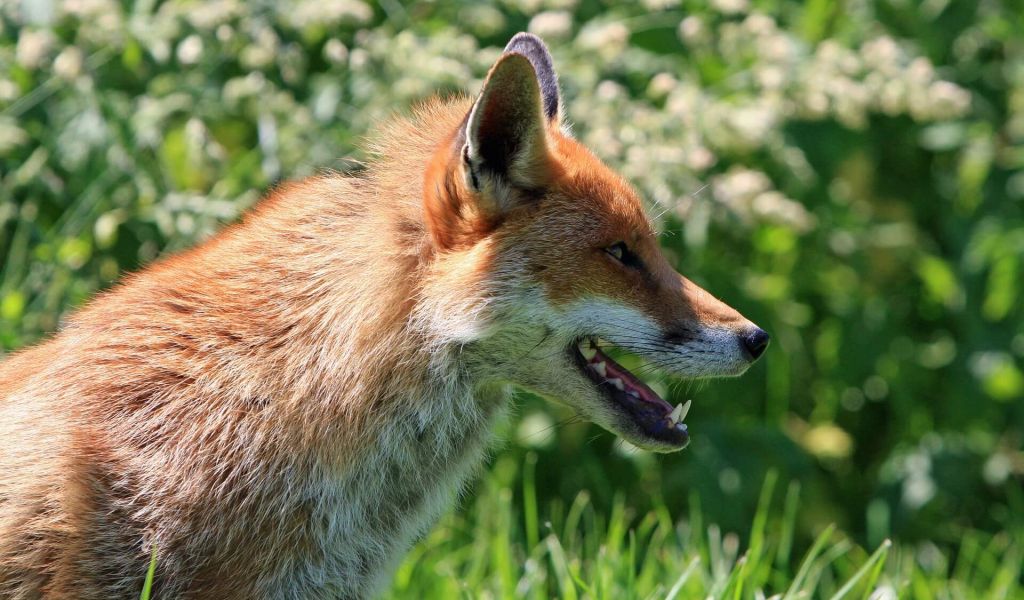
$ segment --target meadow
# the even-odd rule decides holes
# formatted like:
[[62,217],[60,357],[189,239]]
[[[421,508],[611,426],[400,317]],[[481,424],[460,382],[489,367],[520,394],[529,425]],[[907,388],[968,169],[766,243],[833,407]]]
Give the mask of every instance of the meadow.
[[125,274],[205,238],[239,216],[277,183],[327,169],[357,173],[366,157],[359,143],[375,125],[435,94],[474,93],[507,39],[525,29],[545,38],[555,57],[573,133],[636,185],[657,219],[663,245],[680,271],[740,310],[774,336],[766,355],[743,378],[694,383],[657,376],[653,386],[674,404],[692,398],[690,448],[667,457],[640,452],[556,406],[522,392],[514,416],[502,428],[489,465],[451,514],[412,551],[396,574],[389,598],[447,598],[1024,598],[1024,5],[1017,1],[910,0],[518,0],[472,1],[13,0],[0,2],[0,357],[58,329],[62,317]]

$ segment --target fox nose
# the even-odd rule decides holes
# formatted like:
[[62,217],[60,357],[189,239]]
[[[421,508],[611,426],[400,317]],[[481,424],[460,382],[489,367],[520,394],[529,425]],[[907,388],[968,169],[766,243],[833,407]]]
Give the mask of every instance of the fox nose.
[[763,354],[769,343],[770,337],[768,333],[756,326],[740,336],[742,345],[752,361],[757,359]]

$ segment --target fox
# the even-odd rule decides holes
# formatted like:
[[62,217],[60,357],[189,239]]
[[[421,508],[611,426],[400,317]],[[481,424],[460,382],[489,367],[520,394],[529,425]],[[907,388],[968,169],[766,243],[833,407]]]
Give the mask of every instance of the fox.
[[611,347],[630,353],[675,376],[691,378],[738,376],[765,352],[770,336],[742,315],[677,272],[659,247],[656,230],[637,191],[573,137],[565,122],[560,89],[549,50],[537,36],[522,32],[513,37],[487,74],[478,95],[435,98],[380,125],[368,139],[366,169],[353,174],[325,173],[275,188],[238,222],[191,249],[161,259],[106,290],[68,317],[59,333],[0,362],[0,597],[105,599],[137,596],[155,551],[155,598],[366,598],[381,594],[402,556],[458,498],[482,466],[519,387],[556,402],[640,448],[665,453],[689,444],[684,405],[674,407],[609,355]]

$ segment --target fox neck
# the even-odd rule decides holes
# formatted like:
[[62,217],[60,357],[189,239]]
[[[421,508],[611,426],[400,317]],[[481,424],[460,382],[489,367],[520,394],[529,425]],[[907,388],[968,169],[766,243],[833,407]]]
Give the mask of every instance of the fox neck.
[[[448,370],[449,377],[434,377],[422,396],[397,398],[407,408],[397,411],[377,433],[373,442],[339,474],[329,479],[321,490],[323,517],[313,521],[328,524],[319,530],[313,546],[323,549],[315,554],[326,558],[323,565],[312,559],[317,571],[331,573],[331,578],[358,589],[366,596],[379,592],[396,563],[416,539],[424,535],[463,490],[466,483],[482,464],[495,422],[506,412],[507,392],[496,386],[475,387]],[[295,582],[283,582],[282,590],[296,589]],[[350,564],[363,567],[352,570]],[[438,364],[438,374],[444,372]]]
[[[310,481],[324,508],[323,526],[312,541],[328,562],[319,567],[350,583],[369,573],[388,573],[386,566],[434,523],[483,461],[496,424],[508,410],[508,388],[479,368],[471,347],[489,328],[488,283],[478,269],[492,249],[484,242],[469,250],[448,255],[427,255],[425,233],[408,227],[390,232],[386,228],[417,219],[422,181],[381,181],[375,176],[377,191],[388,188],[405,215],[372,215],[346,232],[348,249],[370,247],[382,237],[399,236],[399,242],[381,245],[355,292],[351,272],[313,309],[321,323],[330,323],[329,334],[314,338],[321,347],[306,354],[325,358],[324,397],[335,403],[331,413],[297,408],[291,413],[305,421],[300,429],[311,435],[318,462],[324,466],[324,478]],[[367,580],[363,591],[375,590],[383,582]],[[352,236],[363,238],[366,244],[353,243]],[[326,263],[316,271],[330,273]],[[351,573],[352,564],[364,567]]]
[[[227,231],[182,260],[157,265],[80,316],[63,337],[70,347],[91,348],[106,330],[116,332],[118,345],[94,349],[105,365],[118,353],[130,351],[116,373],[108,366],[103,390],[87,377],[78,383],[90,398],[123,398],[124,407],[102,404],[95,413],[112,440],[133,440],[144,427],[145,411],[133,412],[133,397],[163,395],[165,440],[139,449],[140,464],[156,464],[189,448],[204,447],[210,451],[189,456],[195,484],[172,486],[157,467],[139,471],[140,487],[154,497],[166,496],[218,508],[195,518],[190,532],[163,527],[177,515],[152,514],[153,541],[162,548],[214,546],[238,539],[278,548],[252,560],[288,559],[249,570],[264,573],[262,588],[305,589],[325,581],[347,582],[368,596],[377,575],[437,518],[483,458],[495,423],[505,411],[507,395],[501,386],[479,378],[460,350],[487,329],[486,283],[474,265],[491,250],[486,245],[448,256],[431,254],[422,216],[422,178],[415,173],[429,159],[437,135],[409,126],[418,135],[373,166],[365,178],[321,177],[280,190],[234,231]],[[153,368],[151,389],[138,389],[140,351]],[[261,497],[259,515],[242,515],[235,496]],[[219,483],[226,479],[243,482],[244,492]],[[156,386],[172,370],[174,386]],[[121,411],[131,418],[104,418],[111,411]],[[397,164],[404,151],[409,164]]]

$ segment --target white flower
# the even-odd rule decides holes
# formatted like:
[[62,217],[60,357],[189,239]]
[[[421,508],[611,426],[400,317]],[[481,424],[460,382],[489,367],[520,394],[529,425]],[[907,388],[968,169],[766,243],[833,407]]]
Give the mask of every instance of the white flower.
[[230,25],[226,24],[222,24],[217,27],[215,34],[219,42],[225,43],[230,41],[234,35],[234,29]]
[[596,90],[597,97],[603,102],[611,102],[615,100],[623,98],[627,95],[625,89],[619,84],[609,80],[605,80],[600,83]]
[[750,206],[753,214],[767,221],[785,224],[799,231],[807,231],[813,226],[814,222],[813,216],[807,211],[803,205],[789,198],[777,191],[772,190],[757,195],[752,201]]
[[771,62],[780,63],[792,61],[797,55],[797,46],[796,42],[785,34],[777,33],[771,33],[759,37],[757,41],[757,52],[763,59]]
[[909,80],[916,83],[926,83],[933,80],[935,73],[934,68],[930,61],[924,57],[918,57],[911,62],[906,72],[906,74]]
[[54,44],[54,37],[49,30],[38,30],[23,29],[20,34],[16,49],[16,61],[26,69],[32,70],[40,67],[49,54]]
[[715,155],[708,149],[702,146],[698,146],[691,149],[686,156],[686,164],[691,170],[698,171],[705,171],[714,165],[716,161]]
[[756,104],[736,108],[729,113],[729,120],[731,125],[741,137],[745,139],[749,145],[757,145],[766,138],[768,134],[775,126],[777,116],[771,108],[764,104]]
[[716,198],[727,204],[736,204],[750,201],[755,196],[771,188],[771,182],[765,174],[759,171],[738,167],[734,167],[723,175],[716,177],[712,184],[712,189]]
[[263,74],[258,71],[254,71],[243,77],[235,77],[225,82],[222,94],[225,101],[229,106],[236,106],[243,99],[261,94],[265,91],[267,82]]
[[203,50],[203,43],[201,38],[196,34],[192,34],[185,38],[177,47],[177,57],[179,62],[185,65],[189,65],[197,63],[201,57]]
[[336,38],[332,38],[324,45],[323,52],[324,58],[333,64],[342,65],[347,61],[349,53],[347,48],[341,41]]
[[767,90],[777,90],[783,87],[786,82],[786,73],[781,67],[770,65],[763,65],[754,67],[754,75],[761,87]]
[[149,49],[151,55],[157,63],[163,63],[167,61],[170,56],[171,48],[170,50],[170,45],[167,40],[161,39],[155,39],[150,42]]
[[12,81],[5,79],[0,79],[0,101],[9,102],[17,98],[20,92],[17,85]]
[[861,49],[861,55],[866,66],[886,74],[895,74],[899,69],[903,59],[903,53],[895,41],[890,36],[883,36],[866,42]]
[[241,13],[242,9],[236,0],[206,0],[190,5],[185,14],[187,21],[199,30],[211,30],[219,25],[227,23],[234,17]]
[[654,76],[651,80],[648,86],[647,91],[648,96],[654,99],[662,99],[669,95],[676,87],[678,82],[670,73],[662,72]]
[[907,108],[906,99],[906,85],[899,78],[894,78],[883,84],[877,98],[880,110],[890,116],[895,116],[904,112]]
[[971,97],[969,92],[950,82],[944,81],[936,81],[929,86],[928,95],[931,100],[931,118],[937,120],[945,120],[962,116],[969,109]]
[[344,23],[349,24],[365,24],[373,18],[373,9],[368,5],[360,0],[304,0],[290,10],[281,15],[295,26],[301,28],[313,26],[333,26]]
[[15,120],[4,117],[0,117],[0,154],[4,154],[29,141],[29,136],[25,130],[18,126]]
[[572,28],[572,17],[570,13],[566,11],[545,11],[534,16],[530,21],[528,27],[529,32],[548,40],[559,40],[567,38],[571,34]]
[[84,21],[119,9],[115,2],[108,0],[65,0],[61,4],[60,8],[64,13],[75,16]]
[[83,56],[81,50],[74,46],[69,46],[62,51],[57,57],[54,62],[53,69],[54,73],[59,77],[66,80],[73,80],[81,74],[83,63]]
[[645,9],[649,11],[661,11],[677,7],[681,5],[681,0],[643,0],[642,3]]
[[691,45],[699,45],[707,42],[709,38],[707,29],[703,21],[698,16],[688,16],[681,21],[678,28],[678,34],[681,40]]
[[254,43],[247,45],[243,50],[240,57],[243,66],[252,69],[264,68],[270,66],[274,61],[280,45],[280,41],[276,33],[270,27],[262,27],[256,32]]
[[480,37],[494,36],[500,34],[506,26],[506,20],[504,14],[495,7],[484,4],[470,4],[462,9],[459,14],[459,18],[468,27],[469,31]]
[[743,22],[743,27],[750,33],[756,36],[766,35],[777,31],[776,23],[772,18],[761,13],[752,13]]
[[712,7],[722,13],[727,15],[745,13],[749,8],[749,4],[748,0],[711,0]]
[[603,23],[605,24],[586,25],[579,35],[577,40],[581,48],[598,52],[602,56],[602,60],[606,60],[619,54],[626,48],[629,36],[629,29],[621,23]]

